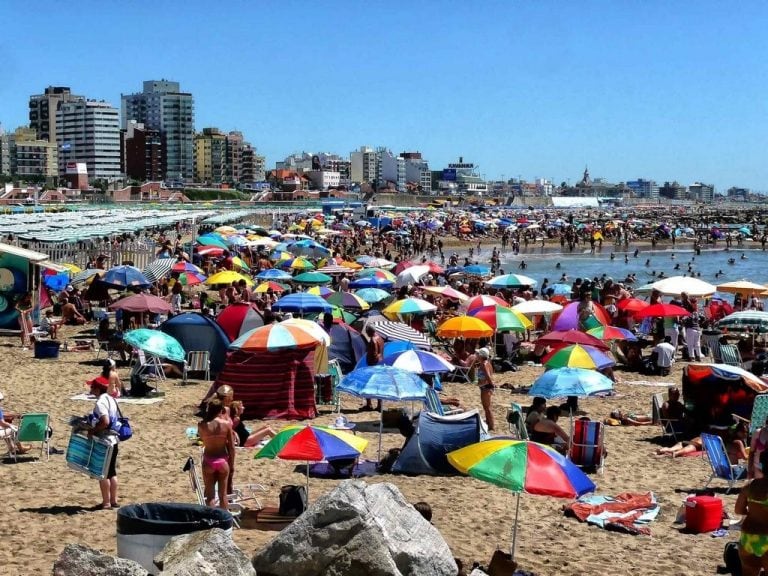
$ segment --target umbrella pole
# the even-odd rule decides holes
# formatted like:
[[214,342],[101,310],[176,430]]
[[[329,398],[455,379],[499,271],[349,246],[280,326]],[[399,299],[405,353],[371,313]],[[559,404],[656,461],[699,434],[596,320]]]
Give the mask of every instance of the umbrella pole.
[[306,486],[307,498],[307,502],[309,502],[309,473],[310,465],[308,460],[306,463]]
[[380,417],[379,442],[378,445],[378,462],[381,462],[382,439],[383,433],[383,400],[381,404]]
[[517,491],[516,496],[515,520],[514,523],[512,536],[511,559],[513,561],[515,560],[516,544],[517,535],[518,527],[518,521],[520,498],[520,493]]

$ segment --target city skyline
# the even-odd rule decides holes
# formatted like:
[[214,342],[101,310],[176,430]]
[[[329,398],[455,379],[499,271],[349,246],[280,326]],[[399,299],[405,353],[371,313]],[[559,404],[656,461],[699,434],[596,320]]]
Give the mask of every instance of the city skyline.
[[[208,127],[241,131],[271,166],[296,151],[331,152],[346,156],[363,145],[423,153],[434,170],[462,157],[477,164],[487,179],[542,178],[575,183],[587,165],[592,175],[616,182],[641,178],[690,184],[696,181],[714,184],[720,193],[733,186],[765,191],[768,171],[762,152],[768,121],[764,96],[766,43],[761,29],[768,7],[751,1],[731,7],[707,1],[688,6],[651,2],[640,5],[600,2],[576,5],[497,2],[463,5],[436,3],[375,5],[338,2],[327,6],[269,2],[210,12],[204,2],[113,4],[75,1],[76,9],[45,1],[33,6],[13,0],[0,5],[0,20],[36,23],[32,41],[0,43],[5,82],[0,87],[0,121],[8,132],[28,123],[28,99],[50,85],[69,86],[76,93],[120,107],[121,95],[135,93],[145,80],[172,79],[195,97],[195,131]],[[69,37],[61,19],[76,13],[80,38]]]

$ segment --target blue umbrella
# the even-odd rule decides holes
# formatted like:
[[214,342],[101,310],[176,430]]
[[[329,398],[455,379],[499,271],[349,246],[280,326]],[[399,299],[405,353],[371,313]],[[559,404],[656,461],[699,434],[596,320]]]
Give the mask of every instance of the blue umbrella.
[[490,267],[483,265],[474,264],[475,265],[466,266],[462,269],[464,273],[472,275],[484,276],[490,274]]
[[280,299],[271,306],[273,310],[288,312],[296,312],[301,314],[315,312],[332,312],[332,306],[322,298],[316,295],[303,292],[305,293],[296,293],[288,295]]
[[178,362],[184,362],[186,357],[185,351],[179,342],[173,337],[161,331],[141,328],[124,333],[123,339],[126,343],[147,353],[155,356]]
[[272,268],[274,269],[268,269],[261,272],[256,276],[257,279],[262,280],[289,280],[292,278],[291,274],[285,271]]
[[572,287],[568,284],[557,283],[549,286],[545,291],[548,293],[551,289],[553,295],[560,295],[565,296],[569,298],[572,292]]
[[355,292],[356,295],[365,301],[369,303],[375,303],[380,302],[387,299],[393,296],[388,292],[379,288],[363,288]]
[[362,288],[369,288],[390,289],[394,284],[395,282],[381,278],[372,276],[370,277],[359,278],[349,283],[349,287],[357,289]]
[[533,384],[529,391],[529,396],[540,396],[548,399],[571,396],[585,397],[613,390],[613,381],[597,371],[580,368],[573,368],[566,367],[549,370],[541,375]]
[[150,280],[145,277],[139,269],[132,266],[123,265],[112,268],[105,273],[101,280],[106,284],[113,288],[124,289],[130,287],[147,287],[151,285]]
[[330,250],[324,246],[323,246],[312,240],[302,240],[293,243],[288,247],[288,251],[298,256],[305,256],[318,258],[330,256]]
[[455,367],[451,363],[434,353],[423,350],[414,349],[410,350],[404,350],[384,357],[383,364],[410,371],[419,374],[435,374],[454,371]]
[[[345,392],[361,398],[383,400],[401,401],[416,400],[422,401],[426,398],[427,387],[426,382],[415,373],[384,365],[375,366],[356,369],[343,378],[337,388],[338,392]],[[383,421],[380,416],[380,429],[378,455],[381,460],[381,445],[383,429]]]
[[[390,341],[385,343],[383,349],[383,357],[385,358],[409,350],[415,350],[416,348],[411,342],[399,341]],[[366,356],[363,355],[355,366],[356,370],[358,368],[368,367]]]

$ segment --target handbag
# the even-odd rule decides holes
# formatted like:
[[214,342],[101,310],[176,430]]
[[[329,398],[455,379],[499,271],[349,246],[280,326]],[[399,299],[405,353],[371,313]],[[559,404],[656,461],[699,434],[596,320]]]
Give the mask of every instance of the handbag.
[[111,428],[118,435],[118,440],[122,442],[131,439],[133,432],[129,419],[123,416],[119,407],[119,403],[115,400],[115,402],[119,416],[113,424]]

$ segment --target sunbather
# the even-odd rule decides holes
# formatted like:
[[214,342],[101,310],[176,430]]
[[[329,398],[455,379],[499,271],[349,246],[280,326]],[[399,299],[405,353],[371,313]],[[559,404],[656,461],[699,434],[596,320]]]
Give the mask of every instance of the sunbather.
[[688,441],[679,442],[670,447],[659,448],[656,453],[658,455],[666,455],[674,458],[701,451],[703,447],[701,438],[698,436]]
[[653,424],[653,419],[651,415],[631,413],[624,413],[621,411],[611,412],[610,417],[621,422],[622,425],[631,426],[645,426]]
[[[4,395],[0,391],[0,438],[13,443],[16,453],[23,454],[29,451],[30,447],[19,444],[15,439],[15,435],[17,428],[9,422],[5,420],[6,414],[3,410],[1,404],[4,399]],[[9,419],[11,418],[10,412],[8,415]],[[9,450],[11,445],[9,444]]]
[[551,406],[546,409],[546,417],[539,419],[533,426],[530,432],[530,438],[532,441],[553,446],[559,450],[564,451],[569,442],[569,435],[556,423],[561,414],[561,409],[557,406]]

